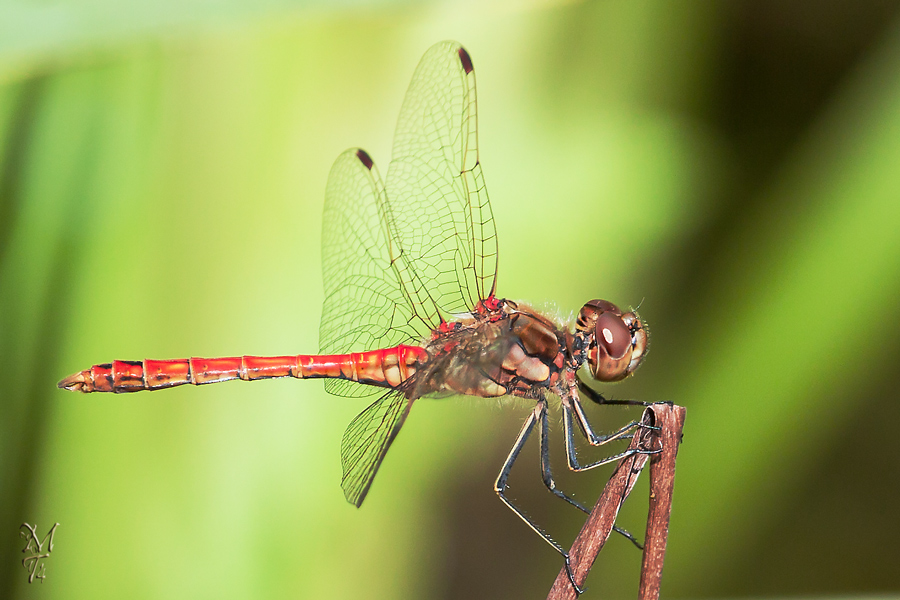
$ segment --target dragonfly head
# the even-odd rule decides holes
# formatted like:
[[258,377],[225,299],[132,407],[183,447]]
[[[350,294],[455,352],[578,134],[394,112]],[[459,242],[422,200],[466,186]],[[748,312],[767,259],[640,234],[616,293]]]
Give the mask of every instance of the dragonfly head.
[[635,371],[640,364],[646,351],[648,338],[646,328],[635,311],[623,313],[614,303],[603,300],[592,300],[584,305],[577,318],[575,337],[581,341],[580,348],[584,355],[582,359],[587,361],[592,376],[599,381],[609,382],[620,381]]

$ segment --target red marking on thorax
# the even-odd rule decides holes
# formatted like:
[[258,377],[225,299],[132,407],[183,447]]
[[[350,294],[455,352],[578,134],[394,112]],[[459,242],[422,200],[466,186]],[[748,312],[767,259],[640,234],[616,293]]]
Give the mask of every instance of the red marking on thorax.
[[500,305],[500,300],[492,295],[487,298],[480,301],[476,306],[476,311],[480,313],[485,312],[494,312],[498,310]]

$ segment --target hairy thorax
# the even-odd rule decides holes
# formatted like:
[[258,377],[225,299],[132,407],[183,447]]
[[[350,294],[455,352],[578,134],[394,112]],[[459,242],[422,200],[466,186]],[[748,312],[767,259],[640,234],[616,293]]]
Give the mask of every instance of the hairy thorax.
[[525,397],[532,397],[555,384],[565,363],[565,333],[551,321],[509,301],[499,300],[495,308],[476,313],[471,317],[444,325],[425,346],[430,359],[416,371],[413,387],[407,395],[418,397],[428,394],[454,393],[486,397],[496,397],[508,394]]

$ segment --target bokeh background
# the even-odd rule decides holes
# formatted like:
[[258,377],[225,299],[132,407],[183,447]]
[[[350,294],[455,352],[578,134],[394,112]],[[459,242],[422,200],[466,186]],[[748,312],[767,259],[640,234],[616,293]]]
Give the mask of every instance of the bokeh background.
[[[652,332],[651,352],[636,378],[605,390],[614,397],[674,401],[689,408],[680,455],[663,595],[680,598],[900,594],[900,445],[897,441],[900,295],[900,3],[890,2],[400,2],[17,0],[0,8],[0,598],[543,598],[561,565],[560,558],[501,505],[490,488],[529,405],[447,398],[417,403],[360,511],[343,501],[338,450],[343,429],[368,402],[327,396],[320,383],[285,380],[174,389],[156,394],[79,396],[56,389],[57,379],[95,363],[118,359],[315,352],[322,294],[319,245],[323,194],[330,164],[345,147],[364,146],[386,171],[396,115],[417,60],[436,41],[456,38],[470,50],[478,74],[481,156],[500,237],[499,292],[566,317],[596,296],[639,307]],[[568,545],[583,522],[582,515],[546,494],[538,476],[537,447],[532,442],[513,473],[512,494],[553,535]],[[623,539],[612,539],[591,574],[585,599],[635,596],[641,556]],[[19,523],[59,526],[43,585],[26,583]],[[609,472],[569,475],[560,443],[553,446],[558,483],[581,499],[596,498]],[[621,514],[619,524],[642,536],[647,492],[644,479]],[[598,429],[614,429],[635,415],[627,409],[588,407]]]

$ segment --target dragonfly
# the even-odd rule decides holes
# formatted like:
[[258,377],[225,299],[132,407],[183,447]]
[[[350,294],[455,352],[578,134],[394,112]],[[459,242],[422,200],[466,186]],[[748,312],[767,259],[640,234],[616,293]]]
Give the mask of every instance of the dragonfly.
[[470,54],[457,42],[442,42],[431,47],[420,61],[402,104],[386,179],[382,179],[370,155],[358,147],[345,151],[335,160],[326,185],[322,235],[322,255],[325,298],[321,317],[319,354],[127,361],[98,364],[60,380],[59,388],[83,392],[135,392],[240,379],[247,381],[281,377],[324,378],[327,392],[344,397],[380,396],[350,423],[341,442],[342,486],[346,499],[359,508],[369,492],[373,479],[417,399],[461,394],[490,399],[514,396],[535,402],[499,472],[493,488],[504,504],[565,558],[570,580],[574,584],[567,551],[510,500],[507,494],[510,471],[535,426],[539,431],[542,481],[551,493],[587,513],[587,509],[556,487],[551,471],[548,441],[548,400],[560,398],[569,469],[583,471],[624,458],[629,451],[581,465],[575,453],[575,428],[593,447],[629,437],[640,424],[634,421],[606,436],[595,432],[584,411],[582,397],[598,403],[613,403],[587,384],[580,372],[599,382],[617,382],[633,374],[646,354],[649,331],[635,311],[623,311],[607,300],[591,300],[582,307],[573,323],[560,322],[524,304],[497,296],[498,240],[479,155],[475,72]]

